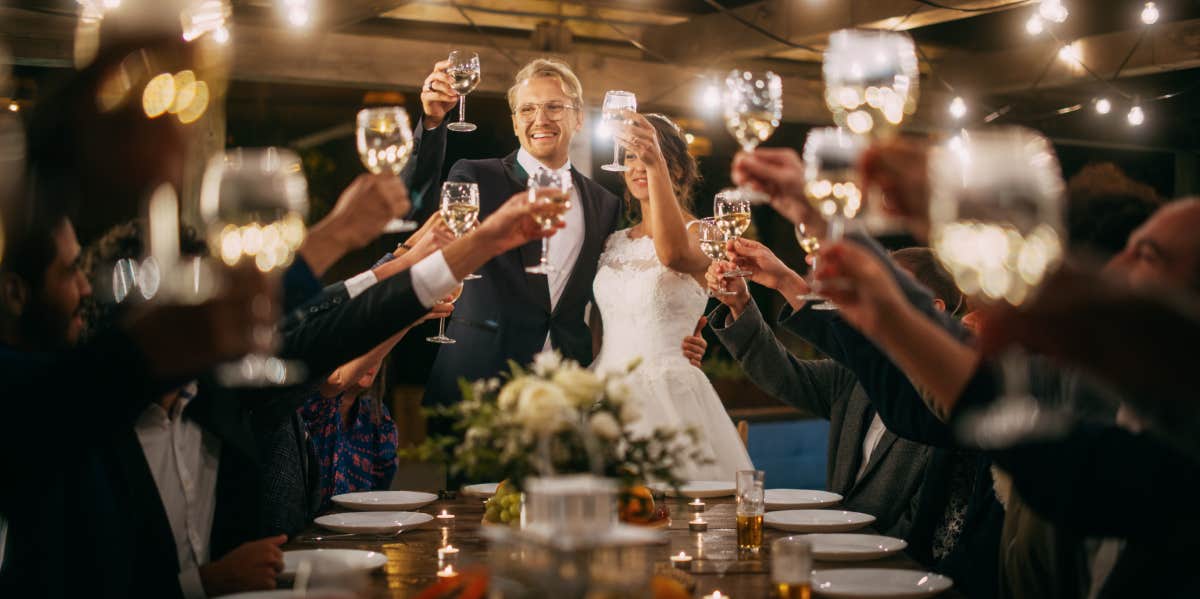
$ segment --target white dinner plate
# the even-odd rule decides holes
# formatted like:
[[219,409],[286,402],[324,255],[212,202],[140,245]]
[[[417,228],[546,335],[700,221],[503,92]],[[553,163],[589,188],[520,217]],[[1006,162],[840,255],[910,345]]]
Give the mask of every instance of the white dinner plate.
[[481,483],[479,484],[466,485],[462,488],[462,492],[466,495],[485,498],[489,498],[496,494],[499,483]]
[[710,498],[732,496],[736,494],[736,484],[732,481],[690,481],[681,485],[678,492],[667,484],[657,487],[669,496],[682,496],[692,498]]
[[384,554],[372,551],[348,549],[311,549],[284,552],[284,570],[278,574],[278,578],[285,581],[294,579],[299,564],[305,560],[310,560],[314,563],[320,562],[322,571],[369,571],[377,569],[387,564],[387,558]]
[[767,512],[764,517],[764,525],[784,531],[817,533],[853,531],[869,525],[875,521],[875,517],[868,514],[838,510],[785,510],[779,511]]
[[340,532],[364,534],[381,534],[392,533],[424,524],[433,520],[433,516],[417,512],[398,511],[394,512],[352,512],[324,515],[313,520],[318,525],[327,529]]
[[863,534],[832,533],[834,534],[812,534],[801,537],[811,542],[813,559],[824,561],[843,561],[847,562],[864,561],[883,558],[901,551],[907,547],[906,541],[892,537]]
[[834,569],[813,571],[812,589],[815,595],[826,597],[850,598],[913,599],[933,596],[950,588],[953,584],[950,578],[934,573],[916,570],[890,569]]
[[799,509],[816,509],[834,506],[841,502],[843,498],[840,494],[819,490],[781,489],[766,489],[765,494],[765,509],[770,510]]
[[333,496],[332,501],[343,508],[362,511],[400,511],[417,509],[437,500],[437,495],[423,492],[403,491],[371,491],[342,494]]

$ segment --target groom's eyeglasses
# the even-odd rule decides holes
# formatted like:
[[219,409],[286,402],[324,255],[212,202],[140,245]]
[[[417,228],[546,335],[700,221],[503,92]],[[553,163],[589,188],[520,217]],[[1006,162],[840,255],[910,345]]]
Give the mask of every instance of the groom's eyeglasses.
[[548,119],[555,121],[563,119],[567,110],[573,110],[578,108],[577,106],[559,101],[550,101],[542,103],[529,103],[518,106],[514,113],[520,120],[526,122],[534,120],[539,109],[543,110]]

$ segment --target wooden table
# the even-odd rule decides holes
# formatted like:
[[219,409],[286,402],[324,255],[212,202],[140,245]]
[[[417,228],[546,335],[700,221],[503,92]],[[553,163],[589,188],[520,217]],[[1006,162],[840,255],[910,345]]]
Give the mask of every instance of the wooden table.
[[[687,526],[691,516],[684,499],[668,498],[672,518],[666,532],[667,541],[652,548],[650,552],[656,563],[669,564],[669,557],[682,551],[695,557],[691,573],[697,581],[694,596],[699,597],[718,589],[736,599],[771,597],[768,549],[774,539],[793,534],[768,528],[764,530],[764,548],[758,556],[738,556],[733,497],[704,500],[707,508],[703,515],[708,524],[708,532],[692,533]],[[384,553],[389,559],[384,569],[372,575],[369,588],[364,596],[372,599],[413,597],[437,580],[437,549],[443,545],[443,531],[436,522],[405,531],[394,537],[341,537],[316,541],[314,537],[338,534],[313,526],[284,546],[284,550],[316,548],[347,548],[366,549]],[[440,500],[419,511],[437,515],[444,509],[456,516],[454,526],[448,530],[448,541],[460,550],[459,564],[487,563],[488,545],[479,534],[484,507],[480,498],[462,496],[453,500]],[[884,559],[865,562],[814,562],[815,569],[850,568],[889,568],[925,570],[905,554]],[[948,598],[963,596],[952,589],[941,596]]]

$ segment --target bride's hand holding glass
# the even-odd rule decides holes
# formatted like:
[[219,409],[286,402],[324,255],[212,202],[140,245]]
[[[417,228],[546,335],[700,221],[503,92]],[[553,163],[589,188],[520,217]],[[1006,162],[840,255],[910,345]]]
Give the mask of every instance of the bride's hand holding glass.
[[635,154],[648,175],[659,174],[667,174],[667,163],[661,149],[657,135],[653,126],[643,115],[631,111],[626,113],[626,124],[614,124],[613,134],[616,139],[626,150]]

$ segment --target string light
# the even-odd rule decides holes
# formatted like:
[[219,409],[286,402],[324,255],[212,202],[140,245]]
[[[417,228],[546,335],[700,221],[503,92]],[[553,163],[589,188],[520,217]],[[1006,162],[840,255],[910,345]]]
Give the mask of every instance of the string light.
[[1060,0],[1042,0],[1039,6],[1038,13],[1043,19],[1056,23],[1061,23],[1065,22],[1069,15],[1068,9],[1062,4]]
[[1037,15],[1032,15],[1025,25],[1026,30],[1030,35],[1035,36],[1040,35],[1044,30],[1044,25],[1042,19]]
[[225,44],[229,41],[230,37],[229,30],[223,26],[218,28],[214,31],[213,36],[214,41],[220,44]]
[[1062,60],[1069,63],[1076,64],[1081,63],[1081,58],[1079,49],[1076,43],[1062,45],[1058,53],[1058,57]]
[[1156,23],[1160,16],[1159,10],[1154,2],[1147,2],[1140,16],[1143,23],[1147,25],[1152,25]]
[[701,90],[701,106],[707,111],[711,112],[720,107],[721,101],[721,96],[720,91],[716,85],[712,83],[706,83]]
[[1131,126],[1139,126],[1143,124],[1145,119],[1145,115],[1139,104],[1135,104],[1130,110],[1127,116],[1127,120]]
[[292,8],[288,14],[288,20],[293,26],[302,27],[308,23],[309,19],[309,12],[304,8]]
[[1110,101],[1106,98],[1099,98],[1095,103],[1095,109],[1098,114],[1105,115],[1109,114],[1111,110],[1112,106]]
[[20,108],[18,104],[14,101],[11,101],[8,105],[8,110],[11,112],[18,112]]
[[949,113],[956,119],[961,119],[967,114],[967,106],[962,97],[955,97],[951,102],[949,106]]

